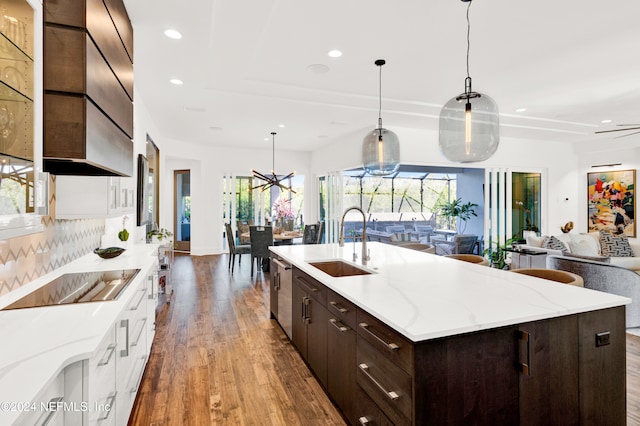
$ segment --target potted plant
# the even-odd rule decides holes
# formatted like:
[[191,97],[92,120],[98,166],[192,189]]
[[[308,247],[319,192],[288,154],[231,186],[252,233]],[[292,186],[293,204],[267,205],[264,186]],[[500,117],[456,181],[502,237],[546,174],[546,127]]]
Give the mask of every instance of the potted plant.
[[[451,225],[455,219],[455,226],[458,234],[463,234],[466,228],[466,222],[472,217],[477,217],[475,209],[479,205],[469,202],[463,203],[461,197],[449,202],[445,202],[440,205],[440,215],[446,217]],[[462,226],[460,227],[460,222],[462,222]]]
[[506,262],[506,257],[508,252],[505,250],[512,245],[515,240],[513,239],[509,239],[502,246],[497,242],[493,241],[489,241],[489,246],[483,251],[483,255],[487,258],[491,267],[501,269],[508,269],[508,265]]
[[147,233],[147,239],[153,243],[158,243],[163,244],[166,242],[170,242],[173,234],[165,228],[161,228],[159,229],[153,229]]

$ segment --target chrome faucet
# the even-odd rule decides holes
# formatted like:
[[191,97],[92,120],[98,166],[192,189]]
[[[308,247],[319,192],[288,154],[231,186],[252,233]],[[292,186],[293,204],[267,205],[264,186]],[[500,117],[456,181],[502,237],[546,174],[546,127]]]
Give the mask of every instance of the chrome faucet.
[[348,212],[352,210],[357,210],[362,214],[363,218],[362,248],[362,264],[365,265],[370,258],[367,251],[366,244],[366,216],[364,212],[361,208],[355,206],[346,209],[343,214],[341,221],[340,227],[339,246],[344,248],[344,224],[345,218]]

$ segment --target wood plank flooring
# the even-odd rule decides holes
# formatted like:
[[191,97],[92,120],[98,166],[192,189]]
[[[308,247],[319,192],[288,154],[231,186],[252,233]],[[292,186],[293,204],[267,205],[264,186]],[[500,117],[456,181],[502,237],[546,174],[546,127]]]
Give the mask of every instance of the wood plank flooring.
[[222,256],[176,256],[173,269],[173,283],[174,293],[169,304],[162,303],[158,309],[156,335],[149,361],[130,420],[131,425],[342,425],[345,423],[282,330],[269,316],[268,292],[269,288],[269,274],[260,271],[251,279],[249,257],[245,255],[240,269],[237,264],[233,276],[227,271],[228,257]]
[[[194,257],[176,256],[173,271],[174,293],[169,304],[161,303],[158,309],[156,335],[150,359],[130,419],[130,425],[161,426],[182,425],[345,425],[344,421],[278,325],[269,318],[269,274],[259,272],[251,279],[249,257],[245,256],[242,266],[237,265],[232,277],[227,268],[227,255]],[[627,425],[640,426],[640,337],[627,334]]]

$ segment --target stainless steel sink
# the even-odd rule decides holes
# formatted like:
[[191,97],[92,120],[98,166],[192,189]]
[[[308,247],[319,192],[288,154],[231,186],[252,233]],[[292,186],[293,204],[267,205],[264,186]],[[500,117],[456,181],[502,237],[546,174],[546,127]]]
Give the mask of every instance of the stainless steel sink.
[[332,261],[327,261],[309,262],[309,264],[333,277],[340,277],[360,275],[365,275],[372,274],[368,270],[362,269],[344,261],[340,260],[330,260]]

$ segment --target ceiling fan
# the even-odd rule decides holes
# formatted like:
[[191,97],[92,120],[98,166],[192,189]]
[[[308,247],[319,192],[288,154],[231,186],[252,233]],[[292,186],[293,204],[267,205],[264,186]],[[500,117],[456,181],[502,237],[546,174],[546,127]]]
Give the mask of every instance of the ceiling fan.
[[640,124],[619,124],[616,126],[625,127],[623,128],[600,131],[596,131],[595,134],[605,133],[636,130],[634,132],[615,137],[616,138],[620,138],[629,136],[640,133]]

